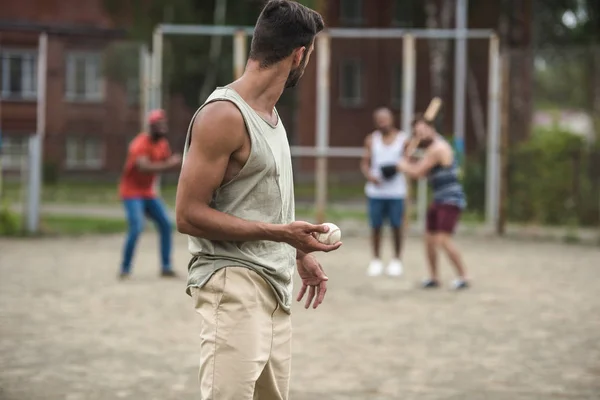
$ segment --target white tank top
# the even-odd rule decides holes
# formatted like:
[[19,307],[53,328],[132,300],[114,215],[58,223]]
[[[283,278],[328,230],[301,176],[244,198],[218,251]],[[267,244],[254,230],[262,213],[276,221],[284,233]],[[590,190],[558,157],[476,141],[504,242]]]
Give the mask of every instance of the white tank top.
[[408,136],[400,130],[391,144],[384,144],[382,132],[376,131],[372,134],[371,151],[371,164],[370,171],[372,175],[380,179],[381,183],[377,185],[368,181],[365,187],[365,194],[370,198],[380,198],[384,199],[405,198],[407,190],[405,175],[398,173],[390,179],[384,179],[381,171],[381,167],[387,165],[394,165],[398,163],[402,156],[403,146]]

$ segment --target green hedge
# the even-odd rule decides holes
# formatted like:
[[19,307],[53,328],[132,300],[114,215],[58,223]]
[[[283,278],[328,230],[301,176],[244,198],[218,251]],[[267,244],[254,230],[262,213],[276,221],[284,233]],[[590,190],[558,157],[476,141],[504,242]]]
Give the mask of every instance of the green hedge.
[[21,231],[20,221],[18,215],[11,210],[9,204],[6,202],[2,202],[0,205],[0,236],[13,236],[18,235]]
[[[554,225],[562,225],[597,226],[600,222],[600,147],[589,146],[581,136],[556,128],[535,129],[530,140],[516,146],[509,151],[508,160],[507,216],[510,221]],[[467,160],[463,182],[471,211],[483,214],[485,201],[485,155],[475,155]]]

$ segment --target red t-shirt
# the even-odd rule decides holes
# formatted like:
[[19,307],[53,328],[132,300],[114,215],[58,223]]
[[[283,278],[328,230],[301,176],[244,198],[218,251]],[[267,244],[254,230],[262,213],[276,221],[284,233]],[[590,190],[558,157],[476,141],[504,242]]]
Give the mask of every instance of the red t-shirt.
[[149,135],[145,133],[139,133],[130,144],[127,159],[124,168],[119,187],[119,191],[121,198],[125,199],[138,198],[151,198],[156,197],[154,186],[157,173],[141,172],[136,165],[137,158],[145,156],[152,162],[159,162],[164,161],[170,157],[172,153],[167,140],[163,137],[157,141],[153,141]]

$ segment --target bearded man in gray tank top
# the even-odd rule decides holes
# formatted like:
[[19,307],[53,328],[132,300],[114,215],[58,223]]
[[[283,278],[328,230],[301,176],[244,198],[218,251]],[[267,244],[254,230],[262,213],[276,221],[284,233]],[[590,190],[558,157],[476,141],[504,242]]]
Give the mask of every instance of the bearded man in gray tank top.
[[177,195],[176,216],[178,230],[187,235],[192,258],[189,264],[187,292],[192,296],[195,308],[201,319],[200,344],[200,398],[204,400],[275,400],[288,399],[291,358],[291,335],[290,310],[292,298],[292,278],[295,265],[302,280],[298,301],[307,293],[306,307],[318,307],[324,299],[328,279],[318,261],[309,252],[337,250],[342,244],[326,245],[315,240],[315,234],[329,230],[326,226],[295,221],[292,163],[286,132],[275,107],[284,89],[295,85],[301,77],[313,51],[315,35],[323,29],[323,20],[319,14],[295,2],[284,0],[271,0],[265,6],[256,24],[248,62],[243,77],[225,87],[217,88],[193,117],[188,131]]
[[404,144],[406,140],[406,134],[398,130],[394,125],[393,113],[387,108],[380,108],[374,112],[375,131],[367,136],[364,146],[365,150],[361,163],[361,170],[367,181],[365,188],[365,193],[368,199],[368,213],[372,231],[371,235],[373,258],[369,265],[367,272],[368,276],[378,276],[384,272],[384,266],[380,258],[381,238],[381,233],[384,220],[388,220],[393,232],[393,257],[386,270],[387,274],[391,276],[400,276],[404,270],[401,261],[402,228],[404,213],[404,200],[406,196],[407,187],[404,175],[397,172],[396,167],[402,156]]
[[[436,131],[432,121],[427,120],[420,114],[414,118],[413,125],[414,136],[406,147],[406,155],[397,165],[398,170],[413,178],[427,177],[433,193],[433,200],[427,212],[425,244],[429,265],[429,277],[423,283],[423,288],[428,289],[440,287],[438,272],[438,249],[442,250],[447,254],[455,269],[458,278],[453,282],[453,288],[459,290],[468,288],[469,284],[466,277],[466,271],[461,254],[452,238],[462,210],[467,206],[464,191],[458,177],[458,170],[454,151],[448,142]],[[415,150],[424,150],[421,157],[415,157]]]

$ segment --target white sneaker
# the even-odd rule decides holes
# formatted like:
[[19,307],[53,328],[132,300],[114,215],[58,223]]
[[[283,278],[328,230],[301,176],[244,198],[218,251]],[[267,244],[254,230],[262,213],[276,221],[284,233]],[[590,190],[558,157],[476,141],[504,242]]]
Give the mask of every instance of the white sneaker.
[[373,277],[378,276],[382,274],[384,269],[383,264],[380,259],[375,259],[370,262],[367,273],[367,275]]
[[461,290],[468,289],[470,286],[468,281],[464,279],[458,278],[452,282],[452,288],[455,290]]
[[387,274],[390,276],[397,277],[402,275],[403,273],[403,267],[402,263],[399,259],[395,259],[390,262],[390,263],[387,268]]

